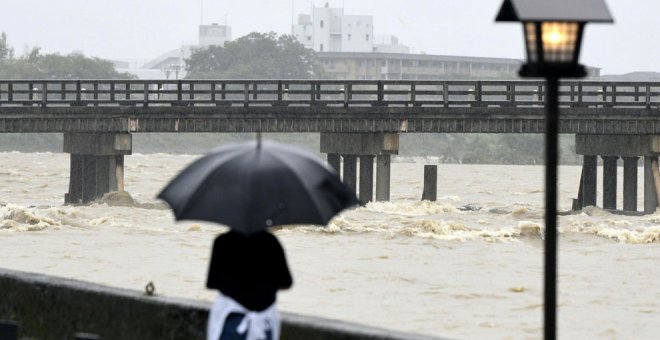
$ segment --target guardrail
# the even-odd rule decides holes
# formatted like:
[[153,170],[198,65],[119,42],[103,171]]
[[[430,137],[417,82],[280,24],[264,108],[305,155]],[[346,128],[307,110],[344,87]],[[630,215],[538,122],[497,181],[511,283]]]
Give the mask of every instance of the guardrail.
[[[0,80],[0,106],[140,106],[144,107],[161,106],[309,106],[424,106],[447,107],[535,107],[544,106],[545,86],[543,81],[414,81],[396,80],[392,81],[358,80]],[[660,82],[625,82],[565,81],[560,84],[560,105],[567,107],[615,107],[660,108]]]

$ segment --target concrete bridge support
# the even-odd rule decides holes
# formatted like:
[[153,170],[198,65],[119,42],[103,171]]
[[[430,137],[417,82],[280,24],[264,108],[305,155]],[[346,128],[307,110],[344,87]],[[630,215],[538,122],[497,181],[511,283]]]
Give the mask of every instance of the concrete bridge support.
[[617,192],[617,163],[619,158],[623,158],[623,211],[632,212],[637,212],[637,182],[639,157],[644,157],[644,213],[649,214],[654,212],[658,206],[658,198],[657,194],[660,183],[654,180],[654,171],[657,177],[660,173],[657,168],[657,159],[660,154],[660,136],[648,135],[576,135],[576,152],[584,156],[581,183],[577,201],[574,207],[576,209],[591,205],[596,205],[597,156],[601,156],[603,160],[603,209],[616,210]]
[[339,174],[341,174],[341,156],[338,154],[332,153],[328,153],[327,156],[327,161],[330,166]]
[[582,207],[589,206],[596,206],[597,202],[597,156],[586,155],[583,157],[582,182]]
[[[343,159],[342,176],[343,181],[350,187],[355,190],[359,188],[358,195],[361,203],[365,204],[374,200],[374,159],[376,164],[376,200],[381,201],[389,200],[390,194],[390,167],[391,155],[398,153],[399,138],[398,134],[384,133],[321,133],[320,144],[321,153],[328,153],[328,163],[337,170],[341,167],[336,155],[340,155]],[[358,159],[359,161],[359,186],[357,182],[358,175]]]
[[602,156],[603,162],[603,208],[608,209],[615,210],[617,201],[617,166],[618,156]]
[[657,166],[657,156],[645,156],[644,159],[644,214],[650,214],[654,213],[658,206],[658,201],[653,172],[654,160],[656,160],[655,166]]
[[624,165],[623,174],[623,196],[624,200],[623,203],[623,207],[624,211],[637,211],[637,189],[638,167],[638,163],[639,157],[623,157],[623,167]]
[[345,184],[354,191],[357,192],[356,188],[357,180],[357,156],[353,155],[344,155],[343,158],[344,161],[343,168],[342,178]]
[[70,153],[70,165],[69,192],[65,194],[65,203],[70,204],[88,203],[108,192],[124,190],[124,155],[131,154],[132,148],[132,139],[129,133],[64,133],[64,152]]

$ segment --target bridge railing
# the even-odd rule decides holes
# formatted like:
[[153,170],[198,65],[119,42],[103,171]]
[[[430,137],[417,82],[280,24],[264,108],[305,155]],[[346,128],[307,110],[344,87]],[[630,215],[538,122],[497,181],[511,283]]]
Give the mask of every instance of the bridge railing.
[[[384,81],[370,80],[0,80],[0,106],[139,106],[146,107],[169,106],[408,106],[461,107],[539,107],[544,106],[545,86],[543,81],[437,81],[395,80]],[[560,84],[560,105],[574,107],[620,107],[655,108],[660,107],[660,82],[625,82],[567,81]]]

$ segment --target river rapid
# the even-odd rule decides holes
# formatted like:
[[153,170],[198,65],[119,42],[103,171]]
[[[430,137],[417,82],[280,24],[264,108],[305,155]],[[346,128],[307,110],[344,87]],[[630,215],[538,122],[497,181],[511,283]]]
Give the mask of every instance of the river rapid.
[[[293,288],[278,295],[280,310],[356,322],[391,329],[462,339],[537,339],[542,338],[543,166],[438,164],[438,202],[420,202],[424,164],[434,164],[432,159],[400,159],[392,164],[392,202],[375,203],[340,214],[326,228],[307,226],[275,228],[274,232],[284,246],[294,279]],[[140,291],[151,280],[159,294],[212,301],[215,293],[204,288],[212,241],[225,227],[191,221],[175,223],[171,211],[154,196],[177,173],[199,155],[137,154],[125,157],[125,189],[130,195],[114,194],[87,206],[63,206],[63,198],[68,186],[69,156],[65,154],[0,152],[0,267],[91,281]],[[660,327],[660,213],[643,216],[621,216],[590,207],[579,213],[559,216],[559,337],[566,339],[657,339]],[[560,168],[559,209],[568,210],[578,190],[580,167],[564,166]],[[638,193],[643,192],[641,168]],[[622,207],[620,188],[618,207]]]

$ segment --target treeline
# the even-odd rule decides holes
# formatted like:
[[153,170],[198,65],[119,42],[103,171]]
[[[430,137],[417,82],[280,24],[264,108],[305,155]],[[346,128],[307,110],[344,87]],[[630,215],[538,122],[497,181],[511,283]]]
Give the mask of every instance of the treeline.
[[214,45],[194,50],[186,63],[187,78],[193,79],[301,79],[322,78],[322,69],[314,60],[314,51],[306,48],[291,35],[284,35],[278,36],[275,32],[265,33],[254,32],[234,40],[226,42],[224,46]]
[[136,77],[126,73],[117,72],[112,63],[106,60],[94,57],[87,57],[81,54],[77,54],[61,55],[56,53],[50,54],[43,54],[38,47],[34,47],[19,57],[15,56],[14,49],[8,45],[6,35],[4,32],[0,34],[0,79],[46,79],[50,78],[59,79],[132,79]]
[[[485,164],[543,164],[544,158],[543,135],[529,134],[401,134],[399,155],[407,157],[422,156],[438,157],[441,163]],[[255,135],[251,133],[183,133],[179,134],[163,133],[141,133],[133,135],[133,152],[145,154],[153,153],[202,154],[221,144],[244,141],[254,139]],[[0,151],[5,152],[13,151],[26,152],[62,152],[62,134],[0,134]],[[315,152],[319,150],[319,133],[301,133],[295,134],[273,133],[264,134],[264,138],[301,146]],[[575,154],[574,135],[561,135],[560,140],[560,163],[565,164],[579,164],[581,157]]]

